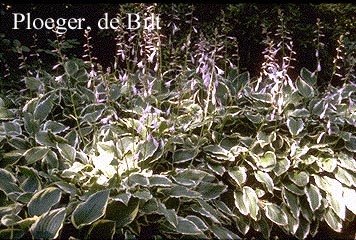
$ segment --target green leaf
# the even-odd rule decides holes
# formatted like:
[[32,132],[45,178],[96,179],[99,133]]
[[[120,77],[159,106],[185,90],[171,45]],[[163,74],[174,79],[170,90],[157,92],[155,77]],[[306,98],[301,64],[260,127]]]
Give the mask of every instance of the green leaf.
[[21,125],[15,121],[11,121],[13,122],[3,122],[2,125],[5,131],[6,135],[15,136],[21,135],[22,133]]
[[110,202],[108,205],[105,217],[105,219],[116,221],[116,227],[121,228],[133,222],[137,215],[139,211],[139,200],[136,198],[130,198],[129,202],[128,202],[127,206],[121,202],[115,201]]
[[321,205],[322,196],[320,192],[319,188],[312,184],[309,185],[311,186],[306,187],[306,192],[307,200],[311,209],[313,212],[318,209]]
[[54,121],[50,120],[48,121],[44,124],[44,130],[46,131],[50,130],[51,132],[55,134],[58,133],[64,132],[65,130],[69,129],[69,127],[64,125],[64,124]]
[[296,85],[298,90],[301,94],[303,97],[308,98],[312,98],[314,95],[314,91],[313,87],[303,80],[302,78],[298,77],[296,81]]
[[76,62],[72,60],[70,60],[66,62],[64,67],[67,74],[71,76],[73,76],[79,69],[79,68]]
[[173,162],[176,163],[181,163],[193,160],[197,154],[196,153],[194,149],[177,149],[173,154]]
[[177,227],[178,223],[178,217],[176,211],[173,209],[167,209],[165,205],[161,203],[159,203],[158,210],[159,208],[159,213],[164,215],[166,219],[172,226]]
[[0,120],[9,120],[13,118],[14,116],[13,112],[8,109],[4,107],[1,107],[0,105]]
[[259,211],[259,207],[258,203],[259,201],[256,193],[251,187],[245,186],[244,186],[242,190],[243,194],[243,199],[247,204],[248,210],[250,215],[253,220],[257,221],[257,216]]
[[184,197],[189,198],[196,198],[201,197],[201,194],[198,192],[189,189],[189,188],[182,186],[178,185],[174,185],[167,193],[168,193],[170,197],[176,198],[180,198]]
[[314,86],[317,82],[317,75],[310,71],[304,67],[303,67],[300,72],[300,75],[303,80],[311,86]]
[[294,218],[298,219],[300,214],[300,204],[299,197],[284,188],[282,190],[283,199],[284,198],[287,205],[290,210],[290,211]]
[[303,171],[294,171],[290,173],[289,172],[288,176],[291,181],[295,184],[300,187],[302,187],[306,186],[309,182],[309,176],[307,172]]
[[281,208],[277,205],[273,203],[269,203],[265,204],[265,213],[267,218],[278,225],[286,225],[288,224],[288,220],[287,216]]
[[337,232],[341,232],[342,230],[342,221],[335,213],[331,208],[328,208],[325,213],[324,218],[326,222],[333,230]]
[[153,156],[156,151],[158,150],[159,144],[160,143],[156,142],[153,138],[151,138],[138,146],[138,150],[137,150],[139,154],[139,161],[144,161],[148,159]]
[[[129,201],[131,198],[132,195],[129,191],[128,193],[124,192],[122,193],[121,193],[115,196],[111,197],[112,200],[116,201],[121,202],[127,206]],[[109,204],[108,208],[110,206],[110,202]]]
[[27,166],[28,165],[32,164],[43,159],[49,151],[50,150],[46,147],[33,147],[25,152],[24,155],[26,162]]
[[176,227],[178,232],[183,233],[181,234],[192,235],[200,235],[204,233],[195,225],[195,223],[187,219],[182,217],[178,217],[178,223]]
[[203,149],[208,155],[219,160],[228,161],[235,161],[235,158],[233,154],[229,151],[218,145],[206,145],[208,146],[204,146]]
[[30,148],[30,145],[28,141],[25,141],[28,139],[25,139],[17,137],[12,137],[12,138],[8,140],[8,144],[9,144],[13,147],[19,150],[26,150]]
[[257,101],[259,101],[265,103],[271,103],[272,101],[272,95],[269,93],[253,93],[249,96],[251,96],[251,98]]
[[153,176],[149,177],[149,185],[153,187],[157,186],[162,187],[168,187],[172,186],[172,181],[166,177],[162,175],[157,174],[155,175],[151,175]]
[[245,202],[244,199],[243,192],[239,191],[235,191],[234,194],[235,205],[238,209],[243,215],[248,215],[249,213],[249,207],[248,202]]
[[4,229],[0,230],[0,239],[22,239],[26,231],[25,231],[21,229],[17,229],[11,228],[13,229],[8,228],[10,229]]
[[290,114],[291,117],[302,118],[306,118],[310,116],[310,112],[306,109],[304,108],[300,108],[302,109],[296,109],[292,112]]
[[336,169],[335,178],[342,183],[349,187],[350,187],[355,184],[356,184],[353,179],[353,176],[346,170],[338,166]]
[[276,164],[274,169],[273,170],[274,173],[278,176],[280,176],[287,171],[290,167],[290,160],[286,157],[285,157],[281,159],[278,159],[277,164]]
[[145,201],[145,202],[149,200],[153,197],[149,190],[145,189],[141,189],[143,190],[139,190],[133,193],[132,196],[141,200]]
[[256,180],[264,185],[268,191],[269,192],[273,194],[274,184],[273,180],[268,173],[261,171],[257,171],[256,173],[255,171],[255,176]]
[[210,163],[210,162],[206,162],[207,167],[215,174],[219,175],[220,176],[224,176],[222,175],[226,172],[226,168],[222,165],[220,164]]
[[246,71],[240,74],[238,74],[238,70],[233,69],[233,70],[230,71],[228,75],[229,83],[230,81],[233,85],[234,89],[236,92],[237,93],[248,83],[250,79],[250,75],[248,71]]
[[322,168],[324,171],[329,172],[333,172],[337,165],[337,159],[335,158],[329,157],[327,158],[319,158],[317,162],[318,166]]
[[187,218],[186,219],[194,223],[201,231],[205,231],[208,230],[209,227],[207,225],[202,219],[194,215],[189,215],[185,217]]
[[218,198],[220,195],[227,191],[227,186],[223,184],[219,184],[206,182],[202,182],[197,186],[196,191],[200,193],[201,193],[202,197],[207,200],[210,200]]
[[[326,197],[330,205],[330,206],[340,219],[345,220],[346,212],[346,206],[344,200],[344,199],[341,194],[342,194],[342,192],[335,192],[335,194],[328,194]],[[338,191],[342,190],[340,189],[338,189]]]
[[257,167],[264,171],[268,172],[272,170],[276,165],[277,161],[276,162],[276,157],[275,153],[271,151],[266,151],[263,156],[259,158],[257,163]]
[[39,174],[37,170],[24,166],[19,166],[18,168],[20,172],[23,176],[22,176],[24,179],[21,183],[20,187],[26,192],[30,192],[33,193],[37,191],[41,188],[41,182],[39,178]]
[[231,178],[236,182],[239,187],[243,187],[241,186],[246,182],[247,176],[246,171],[247,173],[247,169],[244,167],[236,166],[229,170],[228,169],[228,173]]
[[219,220],[219,216],[218,212],[215,207],[212,207],[209,203],[204,200],[200,199],[197,199],[198,204],[199,202],[200,207],[197,205],[193,205],[191,206],[192,210],[208,218],[214,222],[220,224],[222,223]]
[[179,169],[181,170],[176,169],[178,173],[174,176],[172,177],[175,181],[181,185],[188,186],[195,186],[199,184],[204,178],[209,178],[213,180],[211,181],[215,180],[215,177],[207,172],[205,171],[200,170],[196,169]]
[[60,201],[61,197],[61,192],[58,188],[52,187],[48,187],[34,194],[28,204],[28,212],[31,217],[36,216],[34,215],[39,216],[48,211],[56,204]]
[[20,189],[16,184],[17,180],[13,175],[12,173],[7,170],[0,168],[0,190],[1,190],[7,194],[14,192],[22,192]]
[[299,220],[299,224],[295,234],[298,239],[306,239],[310,231],[310,224],[307,220],[302,217]]
[[26,77],[25,80],[26,86],[29,90],[34,91],[39,91],[42,86],[43,88],[43,84],[42,82],[39,78],[31,77]]
[[345,142],[345,148],[349,151],[355,153],[356,153],[356,137],[352,136],[349,141]]
[[90,224],[102,217],[104,214],[107,206],[110,190],[103,190],[98,192],[91,195],[84,203],[80,203],[75,209],[72,214],[71,219],[71,220],[73,224],[77,229]]
[[144,175],[139,173],[135,173],[133,174],[132,174],[128,177],[127,182],[128,186],[133,187],[138,185],[141,186],[148,186],[150,184],[149,181],[148,177],[147,177]]
[[75,148],[68,144],[62,143],[57,143],[56,145],[59,152],[62,157],[66,160],[70,161],[71,162],[75,162],[76,152]]
[[297,135],[302,131],[304,127],[304,123],[303,120],[299,119],[295,120],[294,118],[288,118],[287,121],[287,126],[289,130],[293,137]]
[[8,214],[3,216],[2,216],[1,220],[1,224],[5,225],[7,227],[13,226],[18,222],[22,220],[22,218],[15,214]]
[[66,213],[66,209],[64,208],[59,208],[46,213],[42,215],[35,222],[32,226],[31,225],[30,231],[34,239],[50,239],[57,238],[60,230],[62,229]]
[[211,226],[210,226],[209,230],[215,235],[217,239],[229,239],[234,240],[241,239],[241,237],[240,237],[231,231],[225,228],[225,227],[213,225]]
[[92,224],[92,225],[89,230],[87,235],[87,239],[98,239],[99,235],[100,237],[100,239],[113,239],[114,237],[116,226],[116,222],[111,220],[103,219],[101,219]]
[[299,196],[301,196],[305,194],[305,188],[301,188],[292,183],[288,182],[284,183],[283,182],[283,186],[291,192]]
[[34,118],[38,120],[40,121],[38,122],[43,122],[51,112],[54,106],[53,102],[57,97],[54,93],[50,93],[50,94],[43,96],[38,102],[35,108],[34,114]]

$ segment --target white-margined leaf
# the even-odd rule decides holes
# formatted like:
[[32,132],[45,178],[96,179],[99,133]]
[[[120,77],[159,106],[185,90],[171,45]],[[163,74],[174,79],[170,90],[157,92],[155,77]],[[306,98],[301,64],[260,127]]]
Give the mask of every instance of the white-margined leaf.
[[221,226],[222,227],[215,225],[211,225],[209,229],[214,235],[217,239],[226,239],[237,240],[242,238],[240,237],[231,231],[226,228]]
[[337,232],[341,232],[342,230],[342,221],[335,213],[331,208],[328,208],[326,211],[324,218],[326,222],[333,230]]
[[190,235],[202,235],[203,233],[197,226],[193,221],[187,219],[182,217],[177,217],[178,223],[176,227],[177,231],[183,234]]
[[255,172],[255,177],[257,181],[261,183],[266,187],[267,191],[273,194],[274,184],[273,180],[268,173],[262,171],[259,171]]
[[300,187],[302,187],[306,186],[309,182],[309,174],[307,172],[303,171],[293,171],[288,174],[289,179],[295,184]]
[[129,224],[134,221],[139,211],[140,202],[139,199],[135,198],[130,198],[130,199],[127,205],[123,204],[122,202],[116,201],[112,201],[108,204],[107,209],[105,216],[105,219],[107,219],[115,221],[117,227],[121,228],[128,225]]
[[296,81],[296,85],[298,90],[303,97],[308,98],[312,98],[314,95],[314,91],[313,87],[303,80],[302,78],[298,77]]
[[276,165],[277,161],[276,162],[276,157],[275,153],[271,151],[266,151],[263,156],[259,157],[258,158],[257,167],[264,171],[268,172],[272,170],[273,170]]
[[312,184],[309,184],[311,185],[306,187],[306,192],[307,200],[311,209],[313,212],[319,208],[321,204],[322,196],[318,187]]
[[71,161],[69,162],[74,162],[76,156],[76,152],[75,148],[68,144],[64,143],[57,143],[57,148],[61,156],[66,160]]
[[173,154],[173,162],[176,163],[181,163],[193,160],[196,155],[197,155],[194,149],[177,149]]
[[84,202],[79,204],[73,212],[71,218],[71,220],[73,224],[76,228],[80,228],[86,225],[88,225],[92,223],[102,217],[104,214],[107,206],[110,190],[103,190],[93,194]]
[[278,225],[286,225],[288,224],[288,220],[287,216],[281,208],[277,205],[273,203],[269,203],[265,204],[265,213],[267,218]]
[[289,130],[293,137],[299,134],[304,128],[304,124],[303,120],[299,118],[297,119],[292,118],[288,118],[286,123]]
[[60,201],[61,196],[61,192],[58,188],[52,187],[48,187],[34,194],[28,204],[28,212],[31,217],[36,215],[39,216],[48,211],[56,204]]
[[60,230],[62,229],[64,221],[66,215],[66,211],[65,208],[59,208],[46,213],[45,213],[39,217],[31,227],[30,230],[31,234],[34,239],[52,239],[57,238]]
[[92,224],[89,230],[87,235],[88,239],[96,239],[100,236],[101,239],[113,239],[115,232],[116,226],[116,222],[111,220],[104,219],[100,219]]
[[245,183],[247,178],[247,173],[246,175],[247,169],[245,167],[237,166],[236,166],[227,171],[229,175],[235,182],[236,182],[239,187],[242,187],[244,183]]
[[43,159],[49,151],[50,150],[46,147],[36,146],[38,147],[34,147],[28,150],[24,153],[25,161],[26,159],[26,164],[29,165],[34,164],[34,163]]

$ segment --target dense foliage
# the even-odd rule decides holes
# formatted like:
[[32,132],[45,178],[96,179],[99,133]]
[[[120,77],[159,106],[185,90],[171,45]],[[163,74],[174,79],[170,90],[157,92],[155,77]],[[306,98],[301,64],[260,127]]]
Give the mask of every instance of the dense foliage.
[[[353,69],[355,61],[351,53],[345,53],[340,49],[335,57],[333,75],[339,75],[343,82],[337,86],[329,84],[320,89],[318,82],[321,75],[321,59],[317,56],[315,70],[303,67],[296,76],[291,76],[295,54],[292,36],[286,28],[284,11],[278,11],[278,27],[271,31],[266,27],[263,33],[265,48],[261,55],[264,59],[258,75],[254,76],[239,67],[239,57],[237,39],[224,34],[225,28],[215,28],[211,36],[206,36],[195,27],[192,7],[187,5],[172,6],[175,21],[168,24],[174,30],[166,37],[156,29],[136,32],[119,29],[116,37],[117,50],[112,69],[103,69],[92,54],[89,31],[85,32],[84,56],[80,58],[69,55],[75,42],[68,40],[62,35],[52,42],[53,49],[40,51],[55,57],[57,64],[48,67],[41,61],[27,63],[25,52],[32,52],[18,42],[15,49],[23,61],[21,67],[26,72],[21,79],[22,87],[3,87],[0,100],[0,239],[48,238],[105,239],[174,239],[181,238],[212,239],[237,239],[249,236],[267,239],[275,235],[303,239],[317,235],[320,227],[326,226],[336,232],[343,232],[343,238],[353,238],[354,232],[343,231],[354,221],[356,213],[356,104],[356,87]],[[123,5],[118,14],[130,8],[148,12],[159,11],[156,5]],[[317,20],[316,38],[322,35],[321,23]],[[190,10],[189,14],[179,15],[178,7]],[[316,53],[322,44],[316,40]]]

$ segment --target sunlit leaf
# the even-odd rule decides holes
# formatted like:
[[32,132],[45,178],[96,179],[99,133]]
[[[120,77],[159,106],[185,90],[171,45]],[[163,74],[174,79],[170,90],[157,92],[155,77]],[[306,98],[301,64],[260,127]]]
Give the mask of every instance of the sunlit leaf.
[[346,206],[350,211],[356,215],[356,200],[355,202],[356,196],[356,191],[353,189],[348,188],[344,188],[343,191],[343,198]]

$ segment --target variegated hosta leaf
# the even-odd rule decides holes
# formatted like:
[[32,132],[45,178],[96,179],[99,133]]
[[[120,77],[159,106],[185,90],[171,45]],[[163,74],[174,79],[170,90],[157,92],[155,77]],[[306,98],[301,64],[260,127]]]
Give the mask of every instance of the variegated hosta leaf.
[[268,203],[266,204],[265,205],[265,211],[266,217],[276,224],[279,225],[286,225],[288,224],[288,220],[287,216],[281,208],[277,205],[273,203]]

